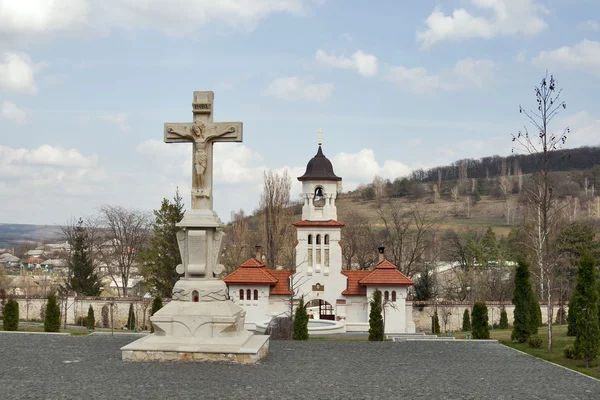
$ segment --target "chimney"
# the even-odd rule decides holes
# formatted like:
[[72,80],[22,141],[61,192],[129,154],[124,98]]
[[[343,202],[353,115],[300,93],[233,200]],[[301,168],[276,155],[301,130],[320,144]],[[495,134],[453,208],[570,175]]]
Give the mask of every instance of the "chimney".
[[383,247],[378,247],[379,259],[379,263],[380,263],[385,260],[385,247],[381,246]]
[[258,259],[256,260],[261,261],[261,245],[256,245],[255,248],[255,259]]

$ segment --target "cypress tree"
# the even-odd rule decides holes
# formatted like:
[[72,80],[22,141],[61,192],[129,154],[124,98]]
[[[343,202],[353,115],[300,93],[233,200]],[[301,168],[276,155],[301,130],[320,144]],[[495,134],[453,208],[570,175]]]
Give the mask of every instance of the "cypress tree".
[[77,225],[74,230],[71,242],[72,250],[68,261],[69,275],[68,287],[77,293],[87,296],[99,296],[101,289],[100,279],[95,272],[88,244],[89,240],[87,234],[86,229],[83,225],[83,220],[80,218]]
[[440,331],[440,327],[439,320],[437,310],[435,310],[432,319],[432,333],[435,334],[439,334],[441,330]]
[[47,299],[46,311],[45,315],[44,324],[44,332],[60,332],[60,311],[56,296],[54,294],[50,294]]
[[513,330],[511,336],[512,341],[521,343],[525,343],[530,335],[537,333],[537,329],[532,333],[532,321],[537,320],[532,317],[532,307],[533,291],[530,282],[530,275],[527,263],[519,261],[516,269],[514,281],[515,285],[512,302],[515,307],[514,312],[514,317]]
[[[151,308],[151,315],[153,315],[163,307],[162,299],[160,295],[157,295],[153,300]],[[152,324],[151,329],[151,333],[155,332],[154,331],[154,327]]]
[[94,311],[91,305],[90,305],[88,310],[88,314],[86,320],[86,326],[88,330],[94,330],[95,328],[95,318]]
[[472,313],[472,333],[473,339],[489,339],[490,337],[488,323],[488,314],[487,307],[484,302],[475,302]]
[[532,289],[531,296],[531,314],[532,318],[531,323],[531,334],[538,334],[538,328],[542,326],[542,315],[540,306],[534,291]]
[[372,299],[370,303],[371,308],[369,318],[369,341],[384,341],[384,323],[382,315],[382,296],[380,291],[377,288],[373,293]]
[[134,329],[136,322],[134,310],[133,303],[130,303],[127,325],[126,324],[127,329],[132,330]]
[[17,331],[19,323],[19,306],[17,301],[11,298],[5,304],[4,310],[3,323],[3,329],[6,331]]
[[574,344],[574,350],[575,354],[584,359],[587,367],[589,368],[591,363],[597,356],[600,349],[600,328],[598,322],[598,304],[599,298],[596,277],[595,263],[591,255],[587,254],[580,259],[576,285],[579,293],[579,307],[577,311],[577,327],[576,338]]
[[471,321],[470,314],[468,309],[465,309],[464,313],[463,314],[462,327],[462,331],[467,332],[471,331]]
[[304,306],[304,300],[300,299],[299,303],[296,310],[293,325],[293,333],[292,340],[309,340],[308,329],[308,314]]
[[499,328],[500,329],[507,329],[509,328],[509,324],[508,320],[507,313],[504,307],[502,307],[500,315]]

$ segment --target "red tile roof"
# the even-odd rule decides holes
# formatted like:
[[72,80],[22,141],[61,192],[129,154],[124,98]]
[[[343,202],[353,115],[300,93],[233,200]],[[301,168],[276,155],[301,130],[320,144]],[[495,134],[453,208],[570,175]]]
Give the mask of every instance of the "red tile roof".
[[251,258],[239,266],[241,267],[223,279],[226,284],[249,285],[263,284],[264,285],[271,285],[270,294],[279,295],[288,295],[292,293],[289,287],[288,280],[293,271],[286,270],[271,270],[267,268],[265,264],[254,258]]
[[292,293],[289,287],[289,278],[293,273],[293,271],[287,270],[269,270],[270,274],[277,279],[277,284],[271,288],[270,294],[275,295],[291,295]]
[[359,284],[359,281],[369,275],[373,271],[360,271],[344,270],[340,272],[347,277],[347,289],[342,292],[342,295],[351,296],[366,296],[366,287]]
[[342,227],[345,225],[342,223],[334,220],[322,221],[315,221],[303,220],[294,223],[292,224],[296,227]]
[[41,258],[37,257],[34,257],[30,258],[23,260],[23,263],[36,264],[44,263],[42,262],[45,261]]
[[398,286],[409,286],[414,285],[413,281],[405,275],[400,272],[395,265],[384,259],[383,261],[376,265],[375,269],[369,273],[370,274],[363,278],[359,282],[360,285],[375,285]]

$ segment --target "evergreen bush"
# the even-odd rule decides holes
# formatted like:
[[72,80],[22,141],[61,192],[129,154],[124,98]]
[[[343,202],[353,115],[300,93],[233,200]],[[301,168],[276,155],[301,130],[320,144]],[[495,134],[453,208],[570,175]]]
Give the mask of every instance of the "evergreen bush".
[[568,323],[567,332],[567,336],[576,336],[577,332],[577,317],[579,306],[578,302],[579,296],[578,290],[576,286],[572,294],[571,298],[569,302],[569,308],[567,318],[567,325]]
[[88,313],[86,321],[86,326],[88,330],[94,330],[95,328],[95,317],[93,308],[90,304],[88,311]]
[[465,309],[464,314],[463,312],[462,329],[463,332],[467,332],[471,331],[471,321],[470,314],[468,309]]
[[[163,307],[162,299],[160,295],[157,295],[153,300],[151,310],[151,316],[153,315]],[[155,326],[151,325],[151,333],[155,332],[154,331],[154,327]]]
[[564,346],[563,351],[564,357],[568,359],[575,359],[574,346],[571,344]]
[[293,331],[292,340],[309,340],[308,329],[308,322],[309,318],[304,305],[304,300],[300,299],[299,303],[296,310],[295,315],[293,326]]
[[537,335],[531,335],[528,339],[528,344],[530,348],[541,348],[542,344],[542,340],[541,337],[536,334]]
[[54,294],[50,294],[47,299],[46,310],[44,322],[44,332],[60,332],[60,311],[56,296]]
[[108,328],[109,326],[109,307],[106,303],[102,308],[101,312],[102,326],[104,328]]
[[487,305],[483,302],[475,302],[472,313],[472,335],[473,339],[489,339],[490,337],[489,331],[488,314]]
[[135,328],[136,320],[134,310],[133,303],[130,303],[130,305],[128,315],[128,319],[126,327],[127,329],[132,330]]
[[542,314],[538,299],[537,298],[534,291],[532,290],[531,304],[532,310],[531,314],[532,316],[532,323],[531,321],[532,326],[531,328],[532,334],[537,334],[538,328],[542,326]]
[[4,310],[6,303],[6,293],[5,289],[1,288],[0,289],[0,315],[4,316]]
[[530,276],[528,264],[522,261],[519,261],[516,268],[514,281],[515,285],[513,294],[512,303],[515,307],[514,314],[513,330],[511,336],[512,341],[521,343],[525,343],[531,334],[537,334],[537,327],[533,328],[538,318],[532,316],[533,309],[532,305],[535,300],[530,280]]
[[432,334],[438,334],[441,332],[438,314],[436,309],[436,311],[434,311],[434,315],[432,317]]
[[371,302],[370,303],[371,310],[369,316],[369,341],[384,341],[384,323],[382,315],[382,296],[380,291],[377,288],[373,293]]
[[576,288],[578,292],[578,306],[576,318],[577,324],[576,338],[574,344],[574,351],[577,357],[585,360],[586,367],[590,367],[591,362],[596,358],[600,350],[600,329],[598,319],[598,307],[599,297],[596,278],[596,272],[595,261],[591,255],[587,254],[580,258],[578,271]]
[[500,315],[500,320],[498,326],[499,329],[507,329],[509,328],[509,324],[508,320],[507,313],[504,307],[502,307]]
[[9,298],[5,305],[4,309],[3,326],[4,331],[17,331],[19,324],[19,306],[16,300]]

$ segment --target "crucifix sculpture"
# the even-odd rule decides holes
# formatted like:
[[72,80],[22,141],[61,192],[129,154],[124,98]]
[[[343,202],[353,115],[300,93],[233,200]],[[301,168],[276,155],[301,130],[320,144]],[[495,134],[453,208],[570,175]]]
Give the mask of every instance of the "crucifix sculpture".
[[205,209],[212,210],[213,202],[212,198],[213,146],[214,142],[242,142],[242,122],[224,122],[214,123],[212,114],[214,94],[212,91],[195,91],[192,105],[193,117],[193,123],[164,123],[164,142],[169,143],[192,142],[193,146],[192,195],[192,209]]

